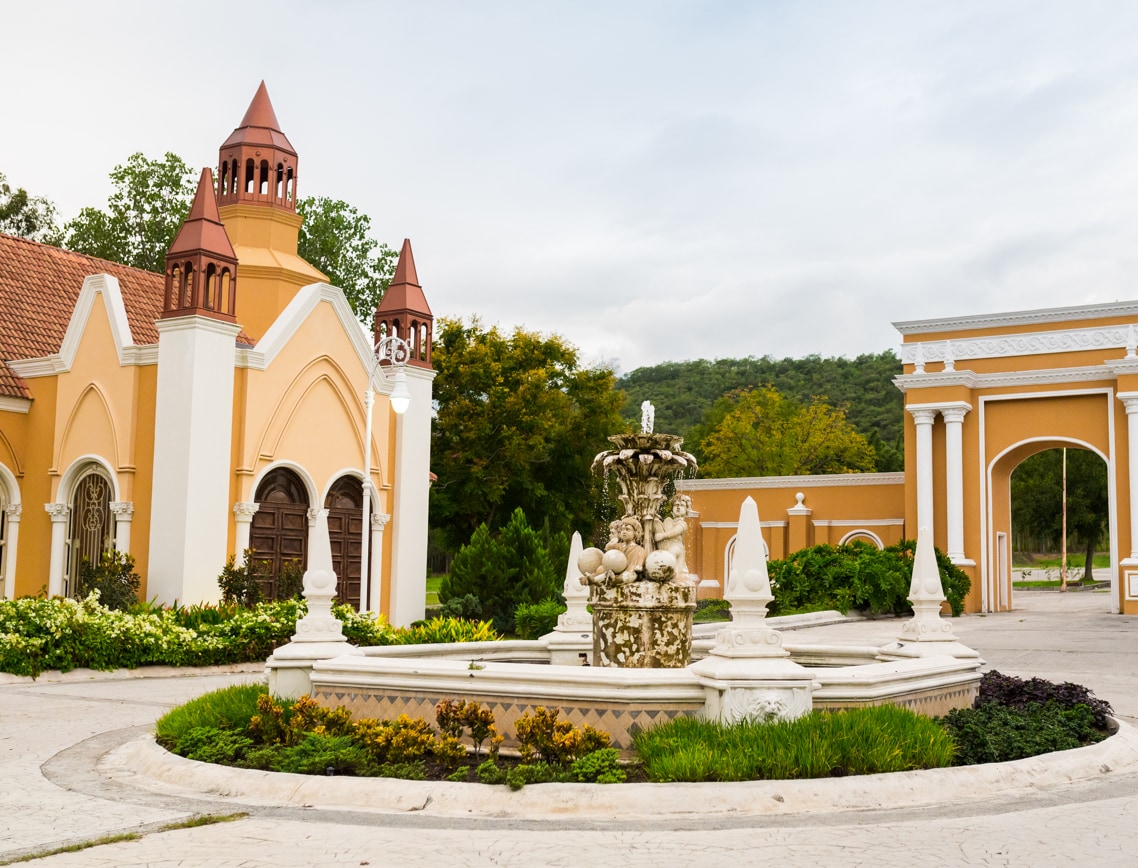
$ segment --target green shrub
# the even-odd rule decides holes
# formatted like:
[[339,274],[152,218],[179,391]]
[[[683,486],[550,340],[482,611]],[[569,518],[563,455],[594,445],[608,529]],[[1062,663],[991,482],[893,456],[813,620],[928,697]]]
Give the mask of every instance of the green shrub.
[[1033,703],[1020,708],[989,702],[969,709],[956,709],[941,719],[946,731],[951,734],[957,749],[955,764],[964,765],[1015,760],[1060,750],[1070,749],[1102,740],[1107,734],[1095,728],[1095,715],[1088,706],[1080,704],[1067,708],[1056,702]]
[[450,572],[441,582],[438,597],[443,606],[452,599],[474,595],[481,605],[481,616],[491,621],[500,633],[512,633],[516,606],[523,603],[534,603],[551,598],[559,598],[562,582],[543,536],[530,526],[521,510],[517,508],[504,528],[493,534],[486,525],[481,525],[455,556]]
[[954,745],[950,735],[936,722],[906,709],[889,705],[836,712],[813,712],[795,720],[766,723],[749,721],[728,725],[686,717],[635,733],[632,740],[649,778],[654,781],[728,781],[808,778],[901,771],[948,766],[953,761]]
[[[781,561],[771,561],[768,566],[774,599],[767,610],[773,615],[832,609],[844,612],[855,610],[878,614],[907,615],[912,611],[907,599],[911,581],[915,544],[908,540],[880,551],[866,542],[855,541],[841,546],[820,545],[798,551]],[[938,550],[936,555],[945,595],[954,616],[961,614],[970,585],[969,577]]]
[[210,763],[232,765],[239,761],[253,744],[252,739],[230,730],[206,726],[191,729],[179,738],[173,748],[173,752],[192,760]]
[[368,774],[371,769],[371,762],[368,752],[350,736],[307,732],[296,745],[282,749],[278,753],[272,768],[277,771],[302,774],[348,774],[359,775]]
[[626,774],[619,762],[619,749],[609,747],[594,751],[581,757],[574,761],[570,769],[571,778],[577,782],[596,783],[623,783],[626,779]]
[[1114,712],[1109,702],[1098,698],[1086,687],[1068,682],[1058,684],[1039,678],[1024,680],[992,670],[982,676],[975,706],[995,703],[1023,710],[1030,705],[1041,705],[1052,703],[1067,709],[1081,705],[1087,707],[1093,714],[1095,727],[1106,730],[1109,716]]
[[139,602],[137,596],[141,583],[140,577],[135,571],[135,562],[132,555],[112,549],[103,553],[99,563],[94,565],[84,558],[80,566],[77,587],[77,596],[83,598],[94,592],[98,592],[100,604],[109,609],[125,611]]
[[729,601],[721,598],[710,598],[697,601],[696,609],[693,615],[693,621],[699,623],[726,621],[731,620],[730,610],[731,606]]
[[443,617],[476,620],[482,616],[482,607],[480,602],[474,594],[465,594],[467,595],[453,597],[441,605],[437,610],[438,616]]
[[263,562],[256,560],[254,551],[247,549],[243,553],[244,561],[240,567],[236,565],[235,556],[230,556],[218,579],[218,584],[224,603],[235,603],[242,606],[250,607],[265,600],[262,588],[267,576]]
[[519,638],[530,640],[536,639],[553,631],[557,625],[558,617],[567,610],[566,605],[555,599],[549,599],[533,604],[523,603],[518,605],[515,611],[515,631]]
[[493,641],[500,639],[499,635],[488,621],[475,622],[450,618],[438,618],[423,622],[418,622],[410,627],[393,629],[385,642],[379,644],[397,645]]
[[274,598],[278,600],[297,599],[302,597],[304,569],[298,560],[289,560],[283,564],[274,586]]

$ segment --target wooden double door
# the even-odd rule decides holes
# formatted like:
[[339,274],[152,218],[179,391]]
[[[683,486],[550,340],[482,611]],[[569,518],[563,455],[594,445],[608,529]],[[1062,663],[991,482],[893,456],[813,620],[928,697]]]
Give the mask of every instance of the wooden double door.
[[[306,491],[298,476],[286,468],[278,468],[264,478],[255,496],[260,507],[253,517],[250,535],[250,545],[258,561],[264,563],[268,576],[263,582],[262,592],[269,598],[275,598],[277,580],[289,562],[295,562],[302,569],[306,568],[308,556],[309,505]],[[345,476],[337,480],[330,489],[324,505],[328,510],[328,526],[332,552],[333,569],[337,576],[337,600],[360,609],[362,535],[364,526],[362,511],[362,486],[359,479]]]

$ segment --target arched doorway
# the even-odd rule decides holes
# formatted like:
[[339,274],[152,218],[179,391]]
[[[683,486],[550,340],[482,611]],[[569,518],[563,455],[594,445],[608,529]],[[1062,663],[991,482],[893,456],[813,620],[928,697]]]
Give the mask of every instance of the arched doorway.
[[95,565],[99,564],[104,553],[111,550],[114,545],[114,518],[110,509],[113,487],[103,468],[95,464],[83,470],[73,489],[69,503],[69,518],[67,544],[66,573],[64,577],[63,592],[65,596],[75,596],[78,592],[79,567],[85,562]]
[[328,512],[328,526],[332,552],[333,568],[337,576],[337,600],[360,609],[362,536],[364,525],[362,511],[363,507],[362,482],[354,476],[342,476],[333,483],[325,499],[324,505]]
[[[1016,577],[1014,558],[1018,537],[1015,519],[1016,507],[1013,490],[1024,496],[1022,480],[1015,485],[1016,473],[1031,473],[1041,461],[1053,456],[1061,456],[1061,449],[1087,457],[1098,468],[1104,490],[1094,495],[1106,502],[1096,505],[1103,524],[1103,533],[1107,541],[1105,552],[1109,554],[1112,577],[1119,567],[1117,551],[1117,514],[1114,476],[1116,469],[1106,455],[1092,443],[1080,439],[1061,437],[1040,437],[1026,439],[1005,449],[991,461],[987,476],[989,493],[986,514],[988,528],[987,567],[983,574],[981,591],[986,611],[1003,611],[1013,608],[1014,584]],[[1051,507],[1046,503],[1033,505],[1054,513],[1054,540],[1057,547],[1059,538],[1059,480],[1053,480],[1054,491],[1031,494],[1034,498],[1053,501]],[[1075,529],[1068,527],[1069,538]]]
[[309,505],[307,491],[299,476],[291,469],[280,467],[267,474],[258,486],[255,497],[259,507],[252,519],[250,530],[250,546],[257,561],[262,564],[267,575],[262,584],[262,593],[269,599],[276,599],[276,583],[282,571],[290,562],[304,570],[307,562],[308,516]]

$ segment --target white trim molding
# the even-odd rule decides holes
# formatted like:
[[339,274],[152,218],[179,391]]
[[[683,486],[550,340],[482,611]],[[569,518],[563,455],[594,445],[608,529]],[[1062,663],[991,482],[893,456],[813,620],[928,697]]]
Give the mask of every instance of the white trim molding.
[[779,489],[842,486],[860,486],[886,484],[893,485],[904,485],[905,475],[902,471],[894,473],[858,473],[799,476],[743,477],[732,478],[687,480],[677,478],[675,485],[677,491],[706,491],[752,489]]
[[5,396],[0,396],[0,412],[11,412],[19,414],[28,414],[33,400],[29,399]]
[[98,296],[102,297],[106,310],[114,344],[120,365],[154,364],[157,359],[155,350],[152,361],[146,361],[150,354],[140,352],[134,344],[119,284],[116,278],[107,274],[95,274],[85,278],[60,347],[59,351],[48,356],[21,360],[8,360],[9,367],[23,378],[57,375],[71,370],[84,332]]
[[893,322],[893,326],[904,335],[913,334],[947,332],[961,330],[1036,325],[1076,320],[1122,317],[1132,317],[1138,322],[1138,301],[1119,302],[973,315],[958,317]]
[[963,385],[972,389],[1017,387],[1074,383],[1113,381],[1117,375],[1115,363],[1092,366],[978,374],[968,371],[961,371],[905,374],[894,378],[893,382],[903,393],[910,389],[937,386]]

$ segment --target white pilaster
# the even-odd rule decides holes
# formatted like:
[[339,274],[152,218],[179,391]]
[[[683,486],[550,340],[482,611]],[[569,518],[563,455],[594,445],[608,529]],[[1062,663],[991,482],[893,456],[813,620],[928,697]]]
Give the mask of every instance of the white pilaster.
[[233,511],[235,523],[235,565],[240,567],[245,565],[245,552],[249,547],[250,542],[251,524],[253,517],[259,509],[259,504],[255,502],[238,502],[234,504]]
[[7,526],[4,550],[5,563],[4,567],[5,589],[5,597],[10,600],[15,600],[15,587],[20,521],[22,510],[22,504],[15,503],[5,506]]
[[917,496],[917,527],[932,527],[934,510],[933,489],[933,462],[932,427],[937,413],[936,409],[921,407],[907,408],[913,417],[916,426]]
[[1138,392],[1118,393],[1117,397],[1123,401],[1127,417],[1128,435],[1128,475],[1130,506],[1129,514],[1131,551],[1130,556],[1122,561],[1123,566],[1138,566],[1138,508],[1135,503],[1138,499]]
[[147,594],[163,603],[213,602],[220,598],[216,580],[227,559],[235,349],[239,326],[199,315],[157,320],[159,341],[155,420],[154,477]]
[[370,517],[370,537],[369,558],[371,569],[371,580],[368,585],[367,600],[361,599],[361,611],[379,611],[379,602],[382,598],[382,585],[383,534],[384,529],[391,519],[391,514],[372,513]]
[[68,505],[61,503],[47,503],[44,510],[49,514],[51,523],[51,533],[48,582],[48,596],[61,596],[63,592],[63,579],[67,524],[69,513]]
[[395,465],[392,472],[393,488],[391,504],[392,524],[392,561],[389,620],[395,626],[405,626],[424,617],[426,588],[428,511],[431,406],[433,371],[408,366],[406,370],[408,387],[412,397],[407,413],[395,416]]
[[109,502],[109,509],[115,517],[115,549],[121,553],[129,553],[132,517],[134,509],[133,503],[122,501]]
[[961,403],[945,406],[940,410],[946,426],[946,503],[947,539],[948,557],[956,564],[973,564],[965,555],[964,548],[963,446],[962,428],[965,415],[970,411],[971,405]]

